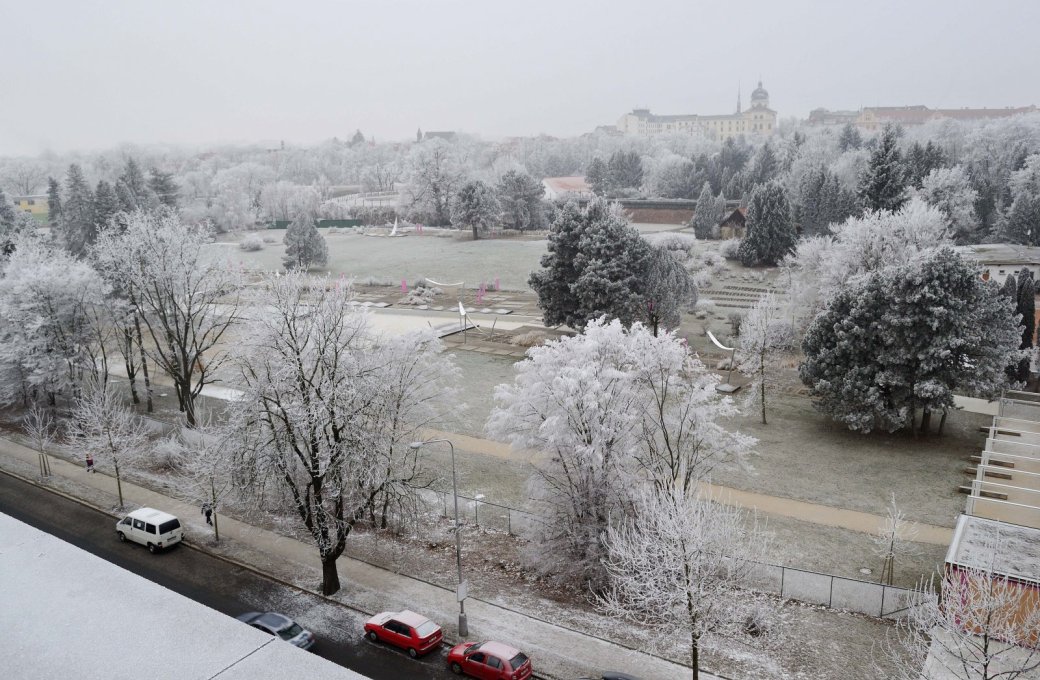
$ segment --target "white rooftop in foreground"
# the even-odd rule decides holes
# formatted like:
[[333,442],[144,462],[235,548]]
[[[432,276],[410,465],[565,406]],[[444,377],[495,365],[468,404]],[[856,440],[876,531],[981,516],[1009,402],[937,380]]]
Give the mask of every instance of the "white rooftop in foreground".
[[962,514],[959,518],[946,558],[947,563],[970,568],[987,569],[1020,582],[1040,585],[1040,529],[1012,524],[986,518]]
[[74,678],[78,680],[166,679],[275,680],[298,678],[322,680],[367,680],[362,676],[269,636],[10,517],[0,513],[0,585],[0,630],[0,658],[3,666],[2,677],[23,680]]

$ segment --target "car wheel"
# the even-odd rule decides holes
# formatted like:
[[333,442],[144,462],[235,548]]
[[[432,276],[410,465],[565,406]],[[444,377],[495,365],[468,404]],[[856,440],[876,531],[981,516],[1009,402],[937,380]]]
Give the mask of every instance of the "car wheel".
[[407,652],[410,657],[414,659],[415,658],[417,658],[418,654],[417,650],[414,648],[408,648]]
[[454,661],[451,665],[451,669],[454,674],[458,675],[462,675],[462,668],[460,664]]
[[117,535],[120,542],[125,542],[126,540],[125,534],[122,532],[117,532]]
[[150,553],[154,554],[158,551],[156,545],[152,543],[148,543],[147,547]]
[[373,631],[369,631],[367,634],[368,639],[372,641],[373,642],[378,642],[379,640],[378,635]]

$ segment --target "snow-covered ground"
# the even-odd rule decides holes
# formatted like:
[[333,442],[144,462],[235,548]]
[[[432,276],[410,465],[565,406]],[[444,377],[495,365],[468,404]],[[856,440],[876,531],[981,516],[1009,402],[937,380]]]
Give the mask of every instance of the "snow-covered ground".
[[229,680],[275,680],[294,676],[322,680],[366,680],[363,676],[278,640],[10,517],[0,513],[0,583],[4,584],[0,598],[0,657],[3,667],[0,677],[27,680],[74,677],[78,680],[130,680],[147,676],[151,680],[219,677]]

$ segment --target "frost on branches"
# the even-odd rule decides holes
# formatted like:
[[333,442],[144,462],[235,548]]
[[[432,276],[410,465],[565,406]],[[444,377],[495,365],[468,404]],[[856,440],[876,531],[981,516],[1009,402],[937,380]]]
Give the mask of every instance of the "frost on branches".
[[932,412],[944,415],[953,405],[953,391],[990,398],[1007,385],[1006,367],[1017,363],[1025,352],[1019,350],[1021,335],[1013,305],[995,283],[983,281],[976,266],[965,262],[949,248],[921,253],[908,263],[882,268],[848,283],[810,324],[802,345],[806,358],[800,369],[801,380],[810,388],[817,407],[854,431],[869,432],[877,427],[889,431],[914,427],[917,411],[922,411],[920,430],[927,433]]
[[417,474],[418,462],[408,446],[416,431],[452,403],[450,385],[456,374],[449,361],[439,355],[439,342],[429,333],[398,339],[384,339],[369,332],[366,315],[350,304],[353,295],[348,286],[295,273],[266,282],[253,307],[266,312],[249,321],[239,366],[246,395],[231,405],[228,441],[233,442],[234,472],[244,487],[265,509],[296,514],[316,544],[323,568],[322,593],[331,594],[340,588],[336,562],[354,525],[374,509],[385,517],[411,491],[408,482]]
[[755,440],[723,429],[717,422],[737,412],[731,401],[715,393],[717,378],[672,334],[654,335],[638,322],[627,331],[620,321],[597,320],[589,324],[583,334],[530,349],[528,359],[517,364],[515,381],[496,388],[494,407],[486,427],[490,434],[517,447],[545,452],[536,464],[537,474],[532,485],[545,523],[534,538],[532,561],[549,573],[600,588],[605,585],[603,563],[607,528],[633,511],[632,491],[637,482],[663,488],[691,489],[717,466],[745,462]]
[[740,327],[738,369],[753,381],[747,388],[748,406],[759,406],[763,425],[767,422],[766,410],[767,392],[776,389],[781,383],[783,371],[782,358],[796,349],[797,345],[796,333],[789,307],[783,304],[775,293],[771,292],[761,298],[742,320]]
[[765,536],[744,511],[677,488],[647,491],[636,496],[637,514],[607,530],[605,568],[610,586],[596,598],[597,607],[608,615],[624,619],[643,627],[662,629],[665,638],[671,640],[683,633],[688,636],[693,680],[699,677],[699,657],[703,636],[714,635],[760,644],[778,633],[776,602],[750,589],[756,566],[764,554]]

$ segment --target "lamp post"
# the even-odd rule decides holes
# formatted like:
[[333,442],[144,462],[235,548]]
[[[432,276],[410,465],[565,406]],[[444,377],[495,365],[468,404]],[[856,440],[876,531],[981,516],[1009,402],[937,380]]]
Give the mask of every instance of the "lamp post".
[[456,555],[458,586],[457,594],[460,610],[458,624],[458,630],[460,638],[468,637],[468,625],[464,607],[464,600],[466,596],[466,591],[462,577],[461,556],[461,538],[459,520],[457,485],[455,458],[453,442],[444,438],[412,442],[409,447],[416,451],[427,444],[436,443],[447,443],[450,448],[451,455],[454,508],[454,525],[456,544]]

